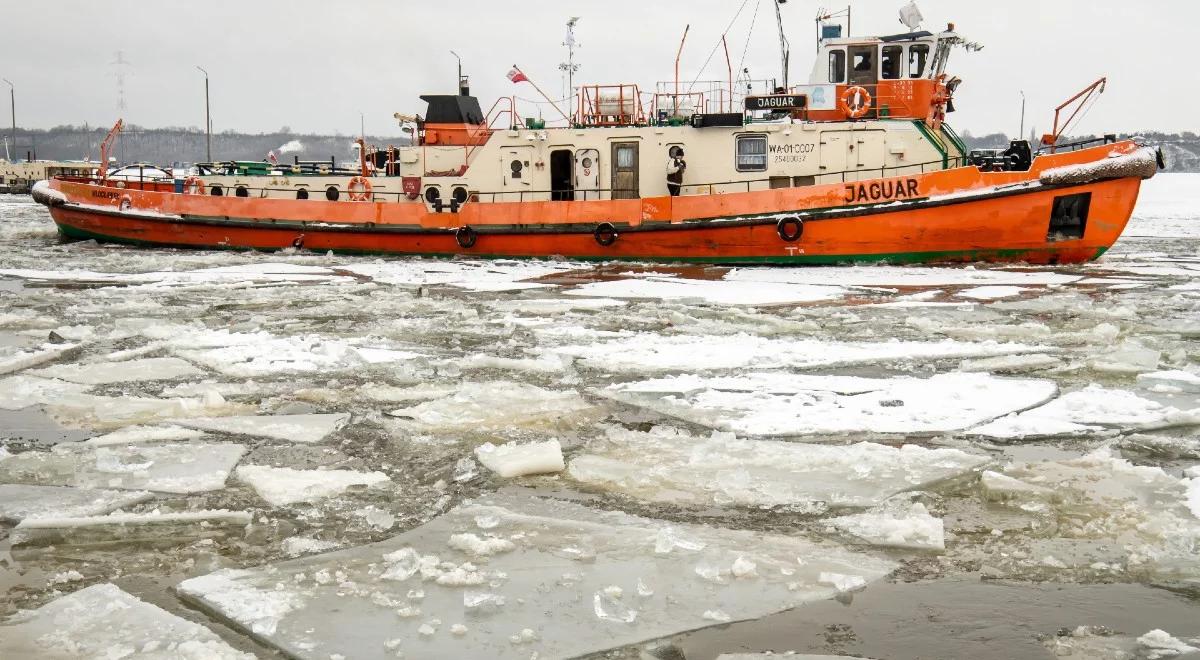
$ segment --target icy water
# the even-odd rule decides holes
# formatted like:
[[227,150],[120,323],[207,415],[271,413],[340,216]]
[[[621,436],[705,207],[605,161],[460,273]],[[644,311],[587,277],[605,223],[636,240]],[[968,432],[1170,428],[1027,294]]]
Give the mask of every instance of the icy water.
[[208,658],[709,658],[768,652],[892,658],[1200,658],[1200,584],[1200,176],[1178,174],[1148,181],[1127,234],[1101,261],[1081,266],[844,267],[789,269],[354,258],[310,253],[273,254],[152,250],[59,241],[46,211],[26,197],[0,196],[0,657]]

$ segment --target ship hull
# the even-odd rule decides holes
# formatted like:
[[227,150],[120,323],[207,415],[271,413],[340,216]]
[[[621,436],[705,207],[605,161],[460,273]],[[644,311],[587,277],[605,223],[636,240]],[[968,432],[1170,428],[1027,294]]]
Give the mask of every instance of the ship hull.
[[[321,252],[491,258],[547,258],[795,265],[861,262],[922,263],[977,261],[1048,263],[1078,263],[1098,258],[1117,240],[1132,214],[1142,179],[1153,173],[1153,163],[1127,149],[1095,160],[1103,166],[1092,175],[1074,173],[981,173],[971,167],[917,177],[876,180],[790,191],[579,203],[465,204],[458,212],[433,213],[420,204],[237,199],[110,189],[92,185],[54,181],[52,197],[42,194],[63,237],[148,246],[262,250],[300,249]],[[1082,222],[1064,234],[1051,222],[1066,200],[1085,200]],[[1108,165],[1132,162],[1125,170]],[[1086,167],[1087,158],[1072,158]]]

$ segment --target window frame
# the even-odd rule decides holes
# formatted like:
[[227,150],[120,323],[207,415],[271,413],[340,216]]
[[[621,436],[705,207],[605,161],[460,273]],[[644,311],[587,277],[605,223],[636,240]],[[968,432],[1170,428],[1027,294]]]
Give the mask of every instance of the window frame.
[[[906,49],[906,63],[904,67],[904,73],[906,78],[911,79],[920,79],[924,78],[930,63],[930,59],[931,49],[929,43],[915,43],[910,45]],[[912,72],[913,56],[916,52],[924,51],[924,58],[921,63],[921,67],[919,71],[915,76]]]
[[[827,76],[829,84],[844,84],[847,79],[847,58],[846,49],[842,48],[828,49],[828,71]],[[840,59],[840,67],[837,73],[836,80],[834,74],[834,59]]]
[[[767,133],[748,133],[735,136],[735,168],[737,172],[767,172],[769,165],[769,141]],[[757,141],[761,140],[763,146],[761,154],[756,153],[750,154],[743,154],[741,148],[742,141],[752,141]],[[761,155],[762,161],[761,167],[756,165],[748,166],[743,164],[742,159],[745,156],[752,156],[756,157]]]
[[[878,80],[901,80],[906,78],[905,59],[906,49],[903,45],[897,44],[883,44],[879,51],[879,71]],[[889,50],[898,51],[898,57],[894,58],[896,75],[892,77],[885,76],[885,62],[887,58],[887,53]]]

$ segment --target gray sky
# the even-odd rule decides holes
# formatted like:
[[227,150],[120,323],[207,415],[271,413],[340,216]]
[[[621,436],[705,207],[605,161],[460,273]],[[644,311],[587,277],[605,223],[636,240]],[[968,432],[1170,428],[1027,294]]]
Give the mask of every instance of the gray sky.
[[[16,83],[18,125],[41,128],[62,124],[110,125],[118,114],[116,50],[125,56],[125,120],[147,126],[203,126],[203,78],[194,65],[201,64],[211,73],[214,130],[272,131],[284,126],[300,132],[358,132],[360,110],[370,134],[398,134],[391,113],[425,111],[417,95],[453,91],[456,49],[485,110],[499,94],[538,98],[529,84],[513,86],[504,76],[515,62],[551,96],[558,97],[563,88],[557,64],[565,59],[563,23],[572,15],[580,15],[577,83],[636,82],[651,90],[655,81],[672,79],[675,54],[685,24],[692,24],[681,67],[684,79],[694,78],[743,0],[632,0],[521,2],[470,0],[305,0],[107,1],[5,0],[0,11],[5,27],[0,38],[0,76]],[[1048,131],[1054,106],[1100,75],[1110,76],[1109,90],[1084,119],[1079,131],[1200,130],[1193,43],[1200,10],[1197,0],[919,0],[926,28],[937,31],[953,20],[961,34],[986,46],[980,53],[956,52],[949,70],[962,78],[951,123],[974,133],[1018,130],[1021,89],[1028,96],[1027,126]],[[755,78],[779,75],[772,0],[750,0],[727,36],[735,68],[743,57]],[[806,81],[813,62],[815,1],[791,0],[783,7],[792,47],[792,82]],[[897,11],[906,0],[859,0],[852,3],[854,35],[900,33]],[[724,55],[718,50],[704,79],[725,78]],[[757,24],[747,46],[747,32],[757,3]],[[0,104],[0,126],[10,123],[6,104]]]

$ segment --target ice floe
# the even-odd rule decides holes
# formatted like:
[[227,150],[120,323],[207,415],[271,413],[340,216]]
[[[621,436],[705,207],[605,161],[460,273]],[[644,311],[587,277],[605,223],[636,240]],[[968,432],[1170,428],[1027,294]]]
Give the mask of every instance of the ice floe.
[[10,484],[0,484],[0,521],[19,522],[24,519],[52,516],[74,517],[99,515],[149,500],[154,496],[145,491],[111,490],[57,486]]
[[236,435],[243,435],[308,444],[320,442],[332,433],[340,429],[350,421],[350,415],[346,413],[332,413],[328,414],[310,414],[258,416],[201,417],[171,420],[174,424],[190,428]]
[[370,278],[377,283],[405,286],[444,285],[480,292],[500,292],[553,287],[554,285],[526,281],[532,279],[570,272],[577,267],[554,262],[494,261],[449,261],[390,260],[342,266],[343,271]]
[[828,301],[842,298],[847,291],[842,287],[801,284],[782,284],[764,283],[751,287],[739,282],[720,280],[700,280],[654,277],[640,277],[585,284],[563,293],[574,296],[693,301],[710,304],[733,305],[773,305]]
[[188,621],[130,595],[112,584],[99,584],[60,597],[35,610],[22,612],[0,624],[0,657],[9,658],[80,659],[111,659],[131,657],[147,660],[253,660],[255,655],[237,651],[201,625]]
[[968,433],[1003,439],[1017,439],[1031,437],[1086,434],[1110,428],[1148,430],[1176,426],[1200,424],[1200,409],[1182,410],[1140,397],[1130,391],[1110,389],[1095,384],[1061,396],[1045,405],[1017,414],[1004,417],[971,429]]
[[238,532],[252,521],[251,513],[223,510],[165,511],[156,510],[144,513],[112,513],[105,515],[72,517],[62,516],[27,517],[12,530],[13,546],[106,543],[122,541],[164,541],[176,536],[182,536],[194,541],[196,537],[209,538],[222,534],[227,530]]
[[1045,347],[1017,343],[942,341],[929,342],[913,341],[842,342],[805,338],[774,339],[744,333],[725,336],[696,336],[649,333],[638,333],[629,337],[556,347],[549,351],[579,358],[589,367],[605,371],[628,372],[756,368],[807,367],[914,360],[979,357],[1045,352]]
[[600,391],[602,395],[717,429],[754,436],[778,436],[867,432],[890,433],[937,433],[967,428],[1009,413],[1045,403],[1058,391],[1052,381],[998,378],[987,374],[949,373],[926,378],[870,378],[789,374],[768,372],[726,377],[678,376],[614,385]]
[[39,365],[59,358],[70,353],[80,346],[76,344],[54,344],[48,343],[36,348],[23,349],[0,346],[0,375],[6,374]]
[[25,408],[30,406],[48,403],[66,395],[79,394],[84,392],[89,388],[81,385],[64,381],[41,378],[23,375],[18,375],[0,379],[0,408],[14,410]]
[[195,440],[205,437],[205,432],[173,425],[153,426],[134,425],[87,439],[82,444],[96,446],[122,445],[155,442]]
[[59,423],[69,427],[107,430],[126,426],[171,420],[186,417],[200,417],[217,414],[235,414],[248,411],[250,406],[227,402],[218,392],[210,391],[199,398],[173,398],[167,399],[130,396],[101,396],[85,393],[69,393],[44,397],[42,401],[46,411]]
[[476,448],[475,453],[480,462],[487,468],[501,477],[508,478],[527,475],[560,472],[565,468],[561,446],[557,438],[546,441],[526,443],[511,442],[498,446],[488,443]]
[[964,290],[954,294],[959,297],[977,300],[992,300],[1006,298],[1017,297],[1022,295],[1030,289],[1026,287],[1003,285],[995,285],[991,286],[982,286]]
[[382,472],[362,472],[347,470],[302,470],[252,465],[242,465],[236,469],[236,478],[252,487],[259,496],[275,507],[300,502],[310,502],[338,495],[354,487],[364,487],[375,486],[391,480]]
[[401,425],[410,430],[429,431],[467,431],[484,432],[510,428],[547,429],[572,425],[595,414],[596,408],[573,390],[552,390],[532,385],[508,381],[476,382],[468,381],[458,385],[451,394],[387,413],[399,419]]
[[[513,496],[496,497],[463,506],[385,542],[250,569],[224,570],[182,582],[177,589],[182,595],[298,658],[323,660],[335,654],[367,660],[389,658],[402,651],[407,657],[480,657],[527,660],[533,652],[540,657],[574,657],[725,621],[754,618],[837,594],[837,587],[819,581],[822,574],[838,574],[865,584],[890,572],[893,562],[790,536],[688,525],[674,525],[615,512],[601,512],[568,503]],[[477,534],[479,521],[488,521],[487,538],[508,540],[514,548],[479,558],[474,545],[449,541],[458,534]],[[689,539],[691,543],[657,551],[663,534]],[[755,564],[755,576],[734,577],[734,565]],[[717,619],[706,612],[726,613]]]
[[23,484],[72,486],[84,488],[107,488],[177,493],[205,492],[222,488],[230,472],[247,449],[241,445],[226,444],[190,443],[114,446],[57,445],[48,452],[32,451],[0,457],[0,481]]
[[30,374],[46,378],[55,378],[71,382],[90,385],[98,385],[130,382],[179,379],[200,376],[203,372],[182,359],[164,357],[128,360],[119,362],[102,362],[75,364],[62,364],[31,371]]
[[677,429],[659,426],[646,433],[610,426],[604,438],[594,441],[569,463],[568,475],[585,484],[656,502],[702,505],[735,505],[755,507],[792,506],[806,508],[832,506],[865,507],[877,505],[896,493],[923,488],[970,473],[992,460],[955,449],[928,449],[910,444],[898,448],[866,442],[842,446],[804,444],[779,441],[738,439],[731,434],[715,432],[707,438],[694,436]]
[[833,518],[827,522],[834,528],[873,545],[910,549],[933,550],[945,550],[944,521],[929,514],[928,510],[920,503],[913,503],[903,507],[895,506],[878,511],[872,511]]
[[913,267],[880,265],[797,269],[760,268],[737,268],[726,274],[725,279],[730,281],[845,286],[935,286],[958,285],[1043,285],[1066,284],[1080,280],[1080,276],[1047,271],[1013,271],[988,268],[962,267],[958,268],[940,267]]

